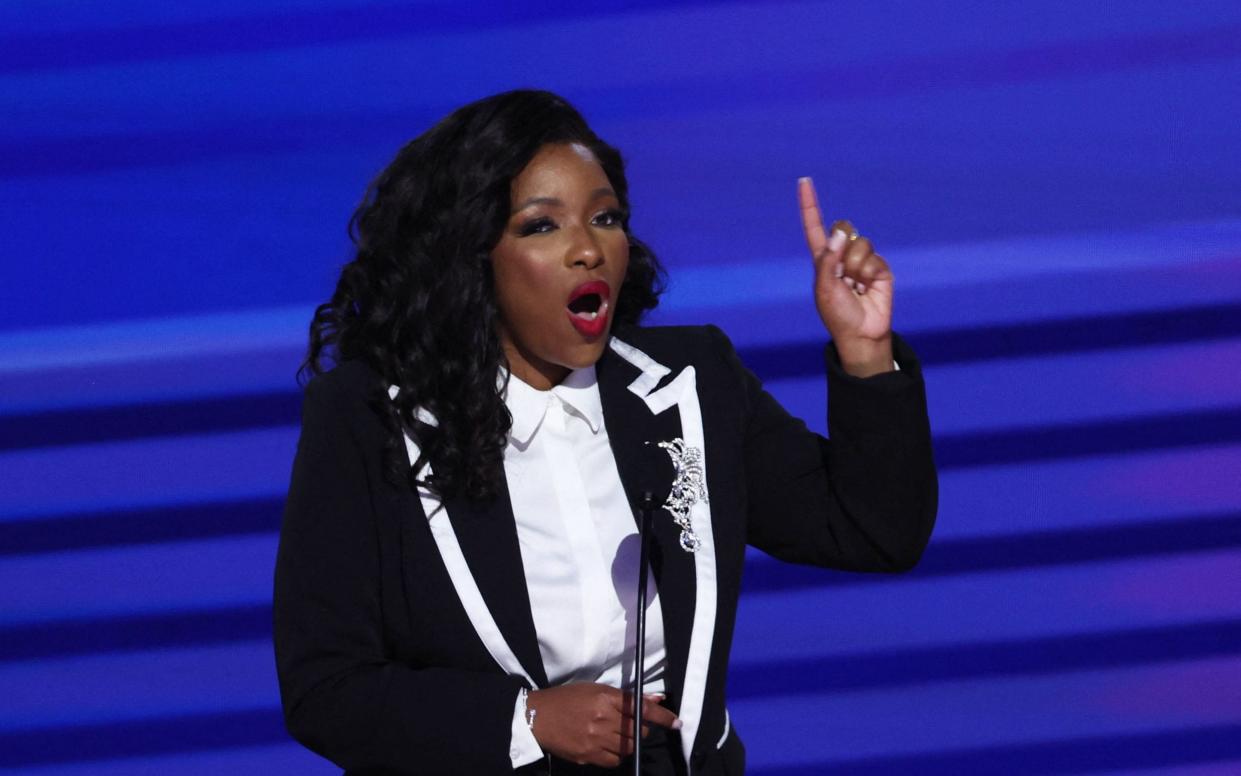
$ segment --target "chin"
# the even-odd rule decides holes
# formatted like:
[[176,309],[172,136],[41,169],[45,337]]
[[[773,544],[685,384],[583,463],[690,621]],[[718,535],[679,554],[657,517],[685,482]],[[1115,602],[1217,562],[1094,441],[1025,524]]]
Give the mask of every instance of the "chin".
[[606,333],[593,342],[587,343],[574,349],[569,360],[564,365],[571,369],[580,369],[594,365],[602,357],[611,334]]

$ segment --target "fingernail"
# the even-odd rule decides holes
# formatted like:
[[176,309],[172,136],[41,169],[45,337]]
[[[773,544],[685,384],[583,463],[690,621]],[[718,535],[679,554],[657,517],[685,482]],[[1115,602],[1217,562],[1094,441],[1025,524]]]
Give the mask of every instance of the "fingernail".
[[671,729],[678,730],[682,729],[683,725],[681,719],[677,718],[672,724]]
[[812,179],[808,176],[803,176],[798,178],[798,182],[801,183],[801,182],[812,183]]
[[833,252],[837,252],[844,246],[847,241],[847,233],[838,229],[833,229],[830,236],[828,246]]
[[856,289],[859,294],[863,294],[866,292],[866,288],[865,284],[861,283],[856,283]]
[[843,262],[837,262],[834,267],[833,273],[836,278],[842,278],[844,273],[843,266]]

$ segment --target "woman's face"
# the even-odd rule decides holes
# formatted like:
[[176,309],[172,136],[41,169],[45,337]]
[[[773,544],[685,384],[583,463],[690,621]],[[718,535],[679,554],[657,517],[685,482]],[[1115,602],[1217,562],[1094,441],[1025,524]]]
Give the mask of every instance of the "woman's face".
[[577,143],[544,145],[512,183],[510,218],[491,255],[500,323],[499,334],[512,374],[543,391],[562,381],[571,370],[592,365],[601,357],[608,339],[617,297],[628,268],[629,248],[618,198],[601,166],[587,148]]

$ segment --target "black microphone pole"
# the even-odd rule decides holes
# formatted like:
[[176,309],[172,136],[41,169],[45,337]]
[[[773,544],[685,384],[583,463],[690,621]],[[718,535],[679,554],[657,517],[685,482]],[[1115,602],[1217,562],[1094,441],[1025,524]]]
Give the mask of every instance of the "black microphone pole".
[[649,490],[642,494],[640,507],[639,538],[640,545],[638,567],[636,637],[633,698],[634,706],[634,727],[633,770],[634,776],[641,776],[641,742],[645,645],[646,606],[648,567],[649,561],[648,557],[654,497]]

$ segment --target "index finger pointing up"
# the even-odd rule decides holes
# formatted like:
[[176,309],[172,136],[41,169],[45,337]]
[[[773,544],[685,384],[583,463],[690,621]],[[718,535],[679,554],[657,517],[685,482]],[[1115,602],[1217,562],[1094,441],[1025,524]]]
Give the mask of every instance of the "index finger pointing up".
[[798,179],[798,196],[803,227],[806,241],[812,255],[816,257],[824,251],[829,249],[829,238],[825,230],[812,181],[809,177],[803,177]]

